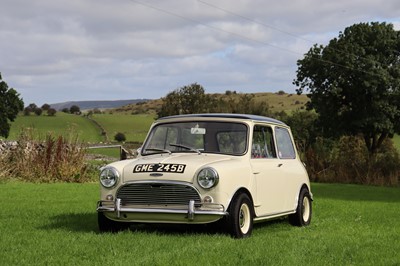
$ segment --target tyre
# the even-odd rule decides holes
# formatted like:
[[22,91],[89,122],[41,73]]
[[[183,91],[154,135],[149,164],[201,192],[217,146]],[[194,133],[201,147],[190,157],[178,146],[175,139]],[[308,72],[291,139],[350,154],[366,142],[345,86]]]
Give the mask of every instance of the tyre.
[[98,223],[99,231],[102,232],[116,232],[126,230],[128,229],[130,225],[129,223],[121,222],[117,222],[109,219],[105,216],[103,212],[98,212]]
[[298,201],[298,205],[295,213],[290,215],[289,216],[289,221],[292,225],[299,226],[307,226],[310,224],[312,215],[312,201],[309,193],[307,189],[303,188],[300,192]]
[[235,197],[231,204],[229,209],[228,224],[228,228],[231,235],[235,238],[243,238],[248,237],[251,235],[253,228],[253,220],[254,214],[253,205],[250,199],[247,194],[242,193]]

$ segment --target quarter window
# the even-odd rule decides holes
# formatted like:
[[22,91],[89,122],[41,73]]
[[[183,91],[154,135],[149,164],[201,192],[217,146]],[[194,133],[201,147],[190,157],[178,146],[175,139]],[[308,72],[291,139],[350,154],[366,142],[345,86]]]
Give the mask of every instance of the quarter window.
[[278,152],[279,157],[283,159],[293,159],[296,157],[294,148],[289,132],[286,128],[276,127],[275,130]]

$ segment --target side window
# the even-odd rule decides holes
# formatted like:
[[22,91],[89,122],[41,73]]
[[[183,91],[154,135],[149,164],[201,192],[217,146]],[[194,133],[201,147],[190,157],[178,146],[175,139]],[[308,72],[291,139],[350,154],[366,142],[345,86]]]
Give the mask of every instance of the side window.
[[278,152],[280,158],[287,159],[293,159],[296,157],[294,148],[289,132],[286,128],[276,127],[275,130]]
[[276,158],[276,154],[274,144],[272,130],[270,127],[265,126],[255,125],[253,131],[253,137],[251,154],[251,158]]

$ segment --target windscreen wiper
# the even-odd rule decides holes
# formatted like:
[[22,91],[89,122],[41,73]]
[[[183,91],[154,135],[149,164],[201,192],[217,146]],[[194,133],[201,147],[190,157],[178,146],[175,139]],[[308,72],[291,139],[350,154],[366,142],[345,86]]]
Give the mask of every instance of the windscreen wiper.
[[180,144],[172,143],[169,144],[169,145],[174,147],[178,147],[183,148],[188,150],[193,151],[200,155],[201,153],[202,152],[198,149],[195,149],[195,148]]

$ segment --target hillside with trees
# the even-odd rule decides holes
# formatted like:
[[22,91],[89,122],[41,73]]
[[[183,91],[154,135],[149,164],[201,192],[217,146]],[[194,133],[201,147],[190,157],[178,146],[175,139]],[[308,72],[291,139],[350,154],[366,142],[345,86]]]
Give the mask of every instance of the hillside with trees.
[[[258,105],[263,105],[262,108],[267,108],[270,112],[275,113],[284,112],[289,113],[299,109],[305,109],[305,105],[309,100],[306,95],[298,95],[295,93],[287,93],[282,90],[275,92],[243,93],[229,90],[224,93],[217,93],[209,94],[204,88],[205,99],[211,99],[216,108],[215,112],[235,112],[237,113],[246,108],[255,108],[249,105],[255,104]],[[115,113],[136,114],[152,114],[157,115],[161,110],[163,105],[169,104],[173,105],[177,104],[178,98],[174,99],[175,94],[179,94],[180,88],[159,99],[149,100],[145,102],[139,102],[135,104],[131,104],[115,109],[104,111],[107,113],[111,112]],[[189,87],[194,84],[190,84],[185,87]],[[236,107],[236,111],[232,110]],[[233,108],[229,108],[230,105]]]

